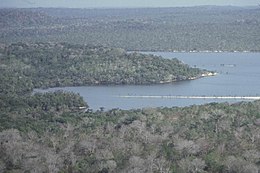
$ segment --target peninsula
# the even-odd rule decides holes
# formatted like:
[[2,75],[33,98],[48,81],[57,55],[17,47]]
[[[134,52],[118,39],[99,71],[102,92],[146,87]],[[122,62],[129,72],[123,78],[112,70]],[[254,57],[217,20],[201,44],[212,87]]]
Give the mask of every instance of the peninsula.
[[42,88],[66,86],[99,85],[120,85],[133,84],[137,85],[146,84],[154,84],[167,83],[179,81],[196,79],[202,77],[214,75],[215,73],[190,67],[175,58],[171,59],[165,59],[161,57],[153,55],[146,55],[138,53],[127,53],[125,50],[117,48],[110,48],[102,46],[84,45],[61,43],[17,43],[9,45],[2,45],[0,49],[1,57],[1,67],[2,73],[1,78],[1,89],[6,90],[13,89],[6,85],[8,80],[13,79],[14,86],[20,89],[24,88],[24,91],[36,88]]

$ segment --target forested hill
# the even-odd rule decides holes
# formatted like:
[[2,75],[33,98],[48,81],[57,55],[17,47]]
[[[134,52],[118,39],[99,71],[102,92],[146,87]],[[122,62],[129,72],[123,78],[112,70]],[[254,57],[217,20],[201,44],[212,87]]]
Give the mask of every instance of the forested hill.
[[4,43],[11,43],[21,41],[33,42],[37,41],[50,42],[66,42],[84,44],[91,43],[104,45],[110,47],[119,47],[128,50],[163,51],[260,51],[260,12],[259,7],[236,7],[200,6],[198,7],[172,8],[150,8],[128,9],[75,9],[53,8],[17,9],[0,9],[0,40]]
[[13,92],[15,86],[17,87],[18,91],[22,93],[33,88],[46,87],[72,86],[89,85],[129,84],[150,84],[165,83],[201,77],[202,74],[208,73],[196,68],[192,68],[176,59],[171,60],[151,55],[146,55],[138,53],[128,53],[121,49],[113,48],[109,48],[101,46],[79,45],[73,45],[65,43],[36,43],[32,44],[20,43],[7,45],[2,45],[0,49],[0,58],[1,64],[0,68],[1,72],[1,90],[4,92],[9,91]]

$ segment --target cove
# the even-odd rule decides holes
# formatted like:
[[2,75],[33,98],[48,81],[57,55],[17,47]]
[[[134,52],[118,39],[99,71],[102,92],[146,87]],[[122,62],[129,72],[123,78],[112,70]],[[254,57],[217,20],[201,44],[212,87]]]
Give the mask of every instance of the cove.
[[[176,58],[191,66],[214,71],[219,74],[215,76],[202,78],[194,80],[177,82],[168,84],[148,85],[99,86],[64,87],[60,88],[52,88],[44,90],[39,89],[35,89],[36,92],[45,92],[61,90],[79,93],[93,110],[97,110],[101,107],[103,107],[107,110],[115,108],[126,109],[134,109],[150,107],[169,107],[182,106],[197,105],[214,102],[228,102],[232,103],[245,100],[242,97],[252,97],[257,98],[260,94],[260,53],[188,53],[157,52],[141,52],[147,54],[153,54],[161,56],[165,58]],[[150,96],[157,96],[155,97],[148,97]]]

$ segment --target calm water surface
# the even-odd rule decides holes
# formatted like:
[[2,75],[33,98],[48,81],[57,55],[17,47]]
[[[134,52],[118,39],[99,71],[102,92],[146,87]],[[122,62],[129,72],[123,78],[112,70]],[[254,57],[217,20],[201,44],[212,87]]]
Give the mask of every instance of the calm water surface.
[[91,109],[96,110],[103,106],[107,110],[112,108],[129,109],[149,107],[162,107],[185,106],[196,104],[202,104],[212,102],[222,102],[226,101],[231,102],[241,101],[236,99],[230,100],[204,99],[180,99],[146,98],[121,98],[118,96],[147,96],[151,95],[162,96],[170,96],[168,95],[177,96],[260,96],[260,53],[180,53],[158,52],[144,52],[147,54],[152,54],[159,55],[165,58],[172,58],[176,57],[185,63],[191,66],[209,70],[215,71],[219,74],[217,76],[201,78],[196,80],[179,82],[168,84],[141,86],[98,86],[76,87],[53,88],[45,90],[35,90],[42,92],[60,90],[71,91],[80,94],[87,102]]

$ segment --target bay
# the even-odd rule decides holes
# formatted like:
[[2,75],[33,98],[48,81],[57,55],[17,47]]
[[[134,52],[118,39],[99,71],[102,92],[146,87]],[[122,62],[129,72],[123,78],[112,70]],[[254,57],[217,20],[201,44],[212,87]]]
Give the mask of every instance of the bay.
[[107,110],[115,108],[126,109],[133,109],[149,107],[168,107],[196,105],[214,102],[228,102],[232,103],[240,101],[242,99],[193,99],[183,99],[159,97],[155,97],[151,98],[147,97],[138,97],[141,96],[260,96],[260,53],[189,53],[157,52],[141,52],[147,54],[153,54],[161,56],[165,58],[176,58],[191,66],[214,71],[218,73],[216,76],[200,78],[196,80],[176,82],[169,84],[147,85],[135,85],[113,86],[88,86],[74,87],[52,88],[45,90],[36,89],[35,92],[44,92],[60,90],[69,91],[79,93],[93,110],[97,110],[101,107],[103,107]]

